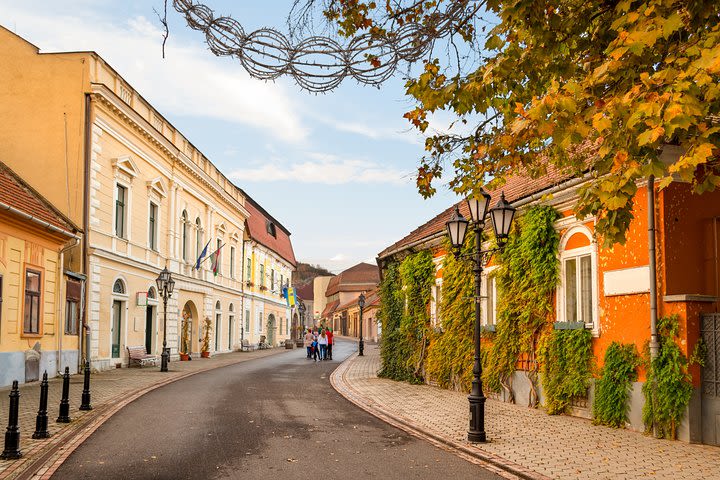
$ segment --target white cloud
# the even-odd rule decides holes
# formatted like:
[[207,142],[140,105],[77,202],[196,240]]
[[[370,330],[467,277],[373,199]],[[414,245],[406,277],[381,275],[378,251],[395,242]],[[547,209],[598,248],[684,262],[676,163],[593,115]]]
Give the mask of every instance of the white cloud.
[[382,183],[399,185],[409,183],[412,179],[409,173],[391,167],[387,167],[367,160],[343,159],[333,155],[322,153],[313,152],[306,154],[308,159],[294,163],[289,163],[273,157],[268,163],[255,167],[232,170],[227,176],[233,180],[255,182],[288,181],[336,185],[349,183],[374,184]]
[[43,51],[96,51],[162,113],[218,119],[259,129],[278,140],[291,143],[302,143],[310,133],[297,112],[296,105],[282,86],[251,79],[237,62],[226,59],[217,60],[199,44],[184,44],[176,37],[170,37],[164,60],[161,55],[162,32],[145,17],[135,17],[122,24],[115,18],[63,15],[41,8],[1,2],[0,23],[12,28]]
[[341,253],[338,253],[329,259],[329,261],[334,262],[342,262],[347,260],[347,256]]

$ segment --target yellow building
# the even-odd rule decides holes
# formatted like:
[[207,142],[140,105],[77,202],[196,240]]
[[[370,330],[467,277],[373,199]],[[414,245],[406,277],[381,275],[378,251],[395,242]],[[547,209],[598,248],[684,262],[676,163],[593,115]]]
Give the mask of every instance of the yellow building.
[[[245,195],[108,64],[94,52],[44,54],[23,39],[0,26],[0,124],[0,150],[7,152],[7,163],[73,221],[83,226],[83,269],[88,278],[86,319],[89,327],[92,367],[102,369],[127,364],[127,346],[145,346],[149,353],[160,354],[165,333],[174,359],[181,348],[196,354],[200,348],[205,318],[212,326],[210,352],[230,351],[239,345],[243,329],[244,252],[248,214]],[[154,284],[159,273],[166,265],[177,284],[167,307],[167,332],[163,332],[163,307]],[[220,250],[217,271],[213,272],[212,261],[204,261],[198,270],[193,268],[197,258],[207,245],[207,254]],[[188,321],[186,348],[182,348],[180,336],[183,317]],[[259,317],[249,318],[249,330],[256,330]],[[275,342],[281,342],[287,335],[278,330]],[[27,158],[41,159],[31,164]]]
[[72,259],[65,256],[66,252],[80,241],[76,227],[4,164],[0,161],[0,386],[10,385],[15,379],[21,383],[34,380],[45,370],[52,376],[69,366],[72,372],[77,371],[79,343],[79,311],[81,284],[74,276],[66,277],[63,265],[72,265]]

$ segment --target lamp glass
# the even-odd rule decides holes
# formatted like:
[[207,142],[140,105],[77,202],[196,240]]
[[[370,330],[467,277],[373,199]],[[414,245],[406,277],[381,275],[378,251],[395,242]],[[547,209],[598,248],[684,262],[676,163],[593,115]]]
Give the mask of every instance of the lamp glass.
[[363,308],[365,304],[365,298],[364,294],[361,293],[358,300],[358,306],[361,308]]
[[454,214],[446,224],[451,243],[454,248],[459,248],[463,245],[469,222],[465,219],[456,207]]
[[175,281],[174,281],[171,276],[170,279],[168,282],[168,288],[167,286],[168,295],[172,295],[174,289]]
[[504,243],[508,238],[515,212],[515,208],[505,200],[504,193],[502,193],[500,199],[495,207],[490,212],[496,237],[499,243]]
[[470,211],[472,221],[475,223],[484,223],[488,210],[491,198],[490,195],[483,190],[481,190],[479,195],[477,196],[470,197],[466,200]]

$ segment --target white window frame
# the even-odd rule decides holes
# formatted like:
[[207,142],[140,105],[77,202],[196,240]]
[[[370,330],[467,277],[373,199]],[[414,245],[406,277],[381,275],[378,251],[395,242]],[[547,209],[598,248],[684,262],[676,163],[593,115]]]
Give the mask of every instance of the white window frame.
[[236,254],[236,250],[235,246],[230,245],[230,277],[231,279],[235,279],[235,270]]
[[440,306],[442,302],[442,292],[443,278],[436,278],[434,284],[431,289],[431,309],[430,313],[431,317],[431,323],[433,327],[442,327],[442,322],[440,314]]
[[[586,322],[585,327],[591,330],[594,336],[599,336],[599,316],[598,275],[597,244],[590,229],[584,225],[579,224],[569,228],[561,238],[559,258],[560,262],[560,283],[557,291],[556,300],[556,320],[562,322],[567,322],[565,307],[565,262],[570,259],[578,259],[589,255],[591,260],[591,310],[593,317],[592,322]],[[589,240],[590,244],[583,247],[566,250],[567,243],[571,237],[578,233],[582,234]],[[581,298],[581,271],[578,260],[576,272],[577,278],[578,298]],[[582,318],[582,305],[579,300],[577,305],[578,313],[578,318]]]
[[[481,278],[481,324],[484,326],[493,325],[497,325],[497,304],[499,298],[497,286],[497,265],[493,265],[485,268]],[[488,305],[488,297],[492,294],[492,323],[490,323],[488,314],[489,310]],[[491,291],[491,286],[493,287]]]

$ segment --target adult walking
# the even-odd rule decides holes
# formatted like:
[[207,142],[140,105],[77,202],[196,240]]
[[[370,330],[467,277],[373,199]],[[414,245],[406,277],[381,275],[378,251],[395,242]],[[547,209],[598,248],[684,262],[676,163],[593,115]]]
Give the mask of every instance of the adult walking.
[[332,328],[328,328],[326,334],[328,339],[327,352],[327,358],[332,361],[333,334],[332,329]]
[[307,357],[309,360],[312,356],[312,345],[314,337],[313,336],[311,329],[308,328],[308,329],[304,337],[304,346],[306,347],[307,353]]
[[323,360],[327,360],[327,354],[328,338],[326,334],[325,330],[323,330],[320,335],[318,342],[320,349],[320,359]]

